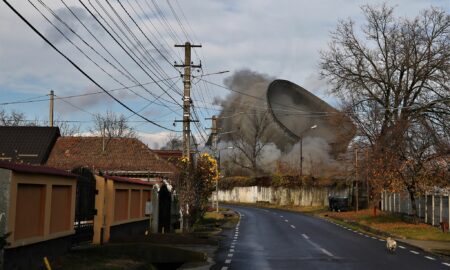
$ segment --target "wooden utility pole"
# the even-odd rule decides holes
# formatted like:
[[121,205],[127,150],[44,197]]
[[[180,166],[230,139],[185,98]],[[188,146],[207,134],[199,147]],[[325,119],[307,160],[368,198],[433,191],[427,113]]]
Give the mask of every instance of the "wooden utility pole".
[[50,127],[53,127],[54,125],[54,92],[55,91],[51,90],[49,95],[50,97],[50,104],[49,119]]
[[301,178],[303,175],[303,137],[304,136],[300,137],[300,171],[299,173]]
[[369,163],[369,148],[366,148],[365,151],[365,163],[366,167],[365,169],[366,177],[365,175],[366,181],[366,185],[367,203],[367,207],[370,208],[370,197],[371,193],[370,191],[369,176],[369,169],[368,171]]
[[358,183],[358,149],[356,146],[355,151],[355,195],[356,199],[355,208],[357,212],[359,209],[359,199],[358,188],[359,190]]
[[191,48],[196,47],[201,47],[201,45],[194,45],[187,42],[183,45],[175,45],[175,47],[185,47],[185,60],[184,64],[179,65],[175,63],[175,67],[183,67],[184,69],[183,81],[184,85],[183,104],[183,156],[184,157],[190,158],[190,121],[191,123],[190,114],[190,109],[191,101],[190,97],[191,81],[191,68],[201,68],[201,64],[199,65],[193,65],[191,61]]

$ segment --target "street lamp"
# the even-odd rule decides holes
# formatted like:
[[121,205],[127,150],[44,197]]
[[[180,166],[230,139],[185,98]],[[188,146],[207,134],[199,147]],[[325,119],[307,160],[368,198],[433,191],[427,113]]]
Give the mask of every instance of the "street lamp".
[[303,155],[302,151],[303,153],[302,147],[303,149],[302,143],[303,145],[303,137],[304,133],[305,133],[310,130],[317,128],[317,125],[314,125],[312,126],[308,129],[303,132],[300,137],[300,177],[302,177],[303,173]]
[[228,147],[220,149],[217,150],[218,154],[217,160],[218,165],[217,163],[218,168],[219,176],[216,180],[216,212],[219,212],[218,192],[218,179],[220,176],[220,163],[221,159],[220,154],[222,150],[234,149],[234,147],[232,146],[228,146]]

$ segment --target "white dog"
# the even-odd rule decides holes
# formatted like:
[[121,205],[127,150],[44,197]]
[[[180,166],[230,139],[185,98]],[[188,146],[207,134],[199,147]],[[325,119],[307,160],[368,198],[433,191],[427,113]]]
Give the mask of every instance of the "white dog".
[[389,236],[386,240],[386,247],[389,252],[394,253],[397,247],[397,242],[393,239],[390,237]]

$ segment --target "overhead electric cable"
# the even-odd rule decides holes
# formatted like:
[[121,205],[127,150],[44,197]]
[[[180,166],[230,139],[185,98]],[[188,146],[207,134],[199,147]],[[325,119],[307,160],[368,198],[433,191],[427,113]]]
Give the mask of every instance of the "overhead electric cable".
[[[28,26],[40,37],[74,67],[88,79],[98,87],[106,93],[114,100],[129,111],[134,113],[135,111],[115,97],[107,91],[89,75],[60,50],[43,35],[20,13],[6,0],[2,1]],[[168,130],[174,132],[178,132],[178,131],[165,127],[139,114],[136,114],[143,119],[154,125],[163,129]]]

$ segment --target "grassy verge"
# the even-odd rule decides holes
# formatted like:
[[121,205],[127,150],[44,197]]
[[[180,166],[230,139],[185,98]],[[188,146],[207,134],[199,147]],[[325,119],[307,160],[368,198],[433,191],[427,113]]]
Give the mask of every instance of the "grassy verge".
[[214,211],[210,211],[206,212],[202,218],[195,223],[194,228],[194,232],[198,233],[201,232],[209,232],[212,234],[214,234],[221,231],[222,228],[230,228],[234,226],[237,222],[239,218],[236,213],[225,208],[221,208],[218,212]]
[[309,214],[318,214],[327,212],[328,207],[318,206],[305,206],[283,205],[279,205],[271,204],[267,202],[259,202],[255,203],[231,203],[235,205],[249,206],[262,208],[275,209],[280,209],[289,211],[298,212]]
[[383,212],[378,212],[376,216],[374,216],[372,210],[362,210],[357,212],[353,211],[345,212],[325,212],[320,214],[321,216],[331,218],[342,222],[349,223],[356,227],[359,225],[360,229],[364,229],[368,228],[388,234],[400,238],[418,240],[441,241],[449,241],[450,245],[450,233],[444,233],[439,229],[430,225],[424,224],[414,224],[405,222],[398,216]]

